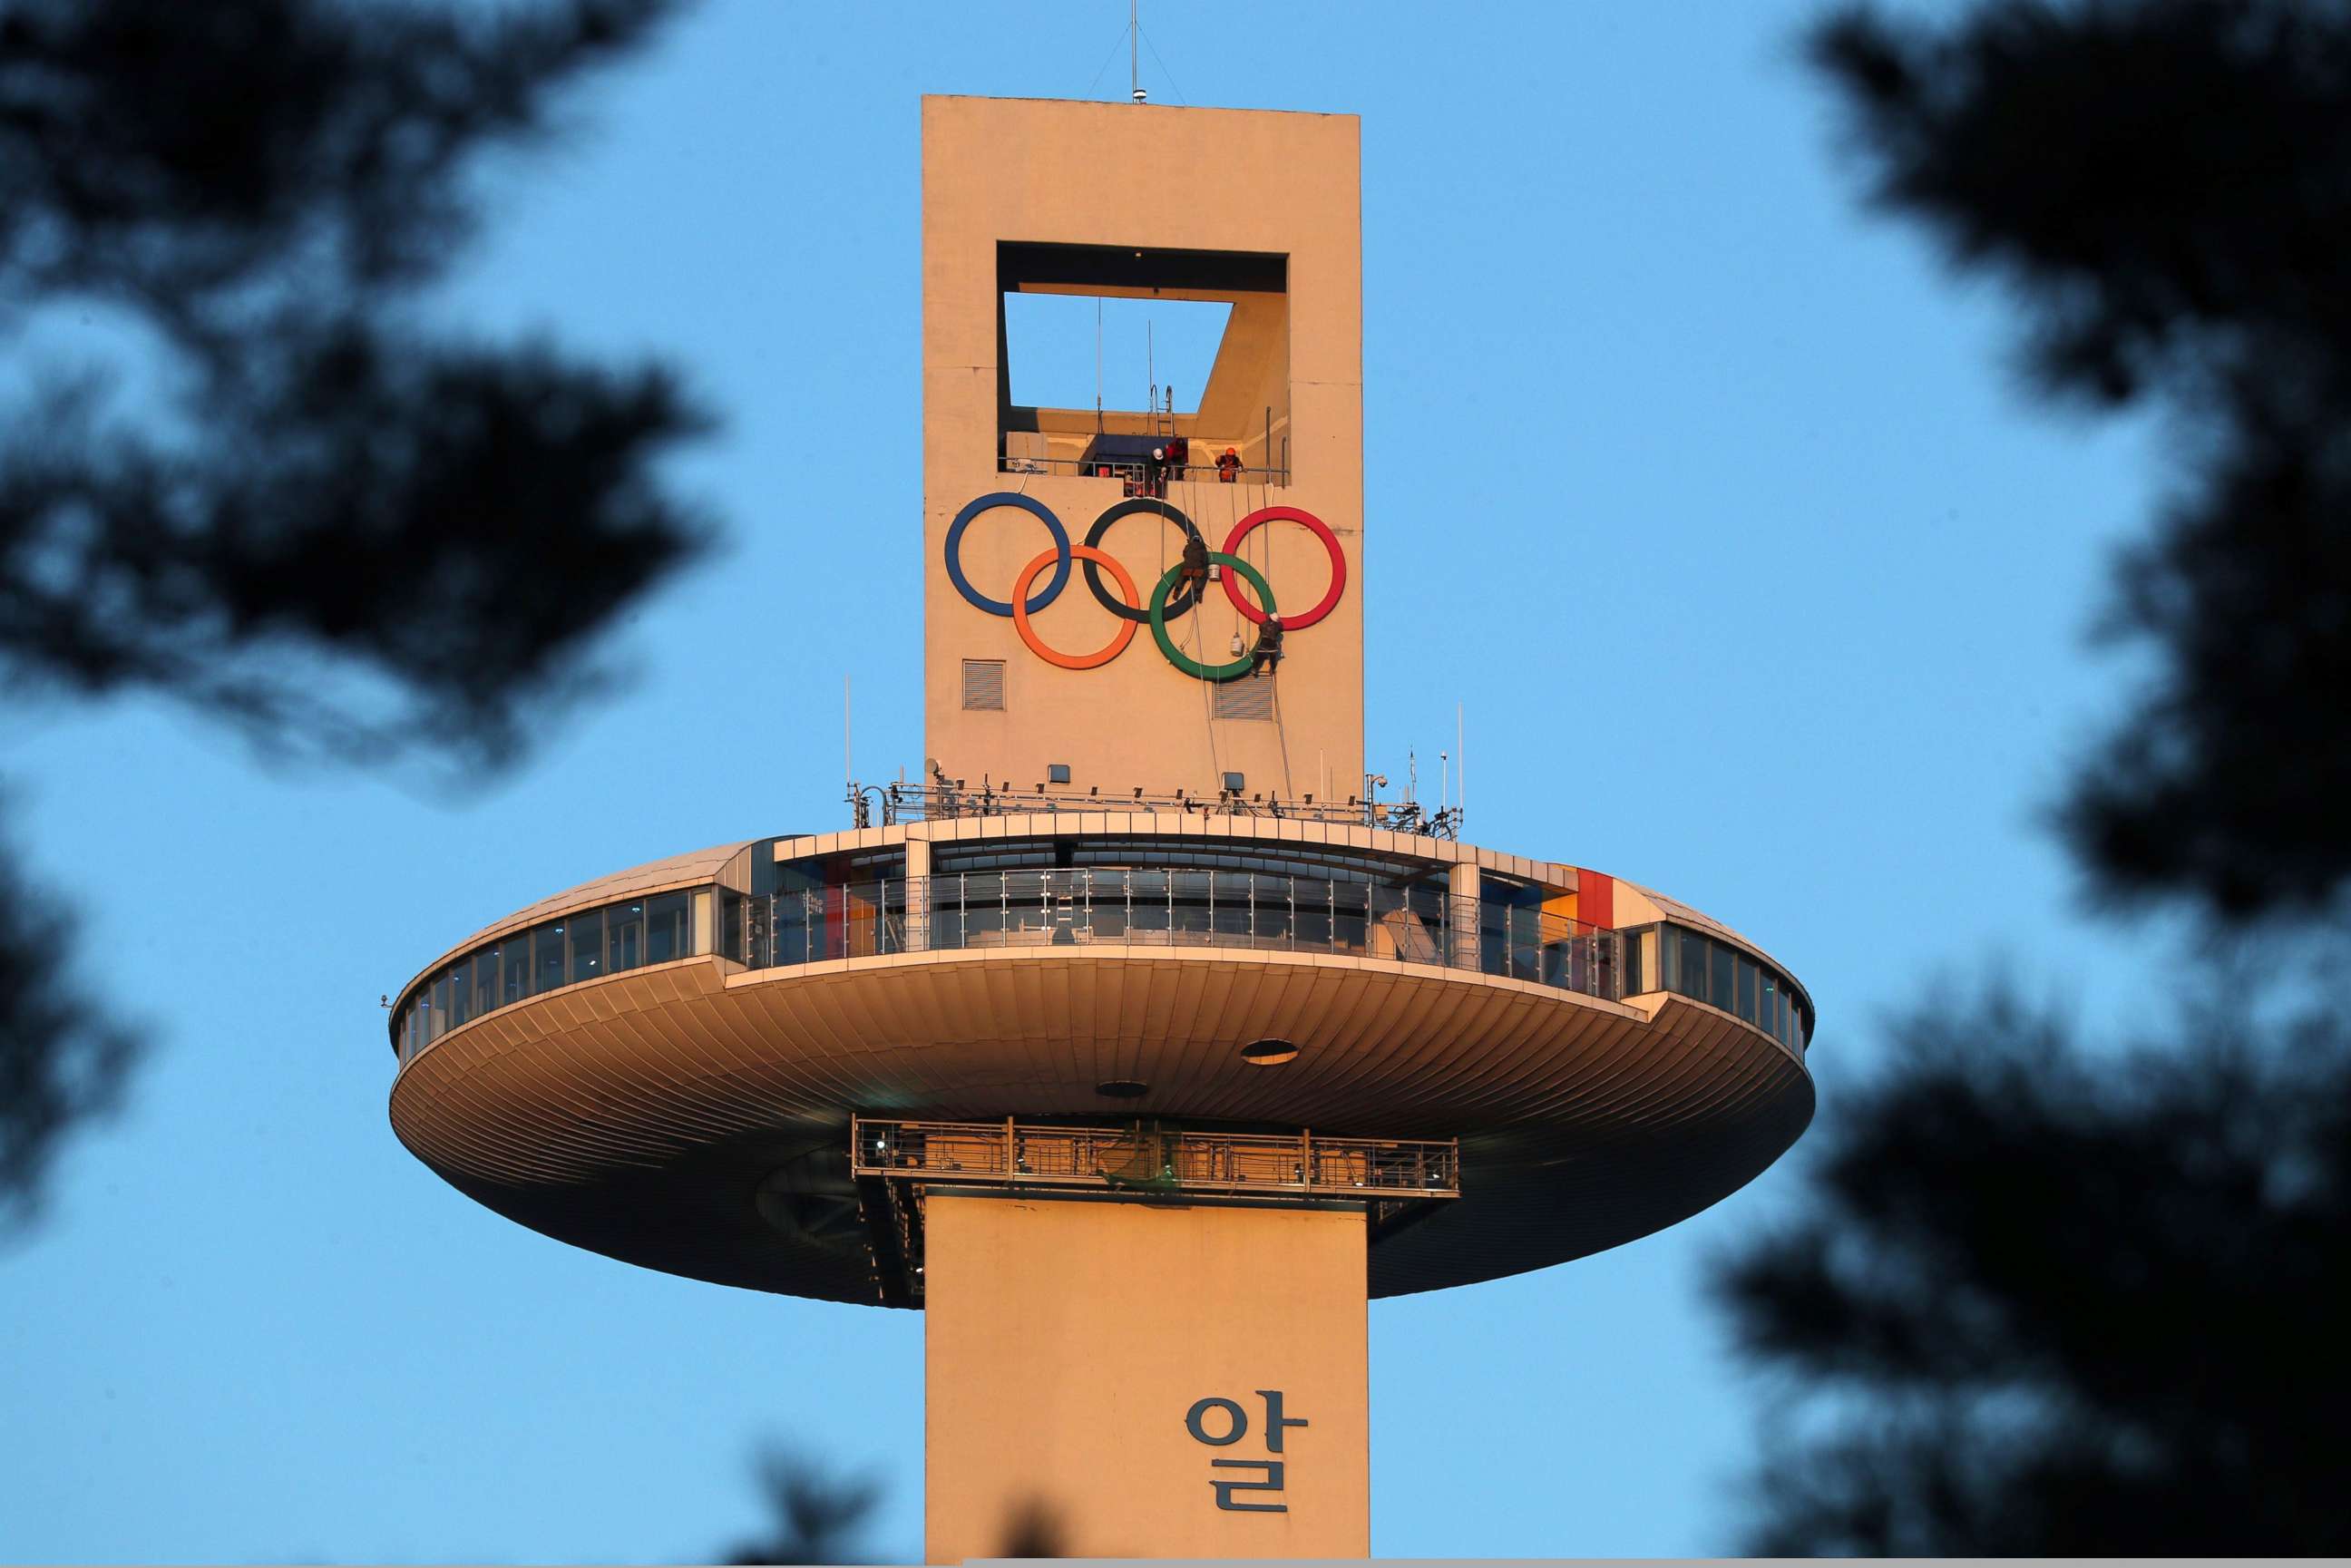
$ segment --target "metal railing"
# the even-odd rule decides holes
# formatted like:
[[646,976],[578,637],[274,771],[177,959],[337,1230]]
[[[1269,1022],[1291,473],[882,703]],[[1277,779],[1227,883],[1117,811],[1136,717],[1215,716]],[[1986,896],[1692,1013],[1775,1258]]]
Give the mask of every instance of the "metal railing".
[[1055,1126],[1014,1122],[932,1122],[855,1117],[852,1124],[852,1175],[945,1184],[1026,1186],[1240,1194],[1448,1197],[1460,1196],[1458,1141],[1322,1137],[1312,1134],[1234,1134],[1165,1127],[1146,1121],[1121,1127]]
[[[1082,458],[1007,455],[999,459],[999,472],[1008,474],[1060,474],[1124,480],[1141,486],[1149,484],[1144,461],[1126,456]],[[1244,465],[1235,470],[1235,480],[1224,481],[1214,463],[1195,463],[1177,465],[1159,465],[1159,489],[1151,493],[1164,495],[1165,486],[1176,484],[1210,485],[1225,482],[1261,486],[1288,486],[1291,481],[1289,468]]]
[[756,967],[931,951],[1112,945],[1217,947],[1331,954],[1429,965],[1522,979],[1614,1000],[1622,998],[1619,934],[1531,908],[1451,895],[1437,889],[1238,871],[1076,868],[959,873],[850,883],[747,897],[739,947],[727,955]]
[[1057,792],[1042,782],[1024,790],[984,779],[977,789],[954,783],[872,785],[852,781],[847,791],[854,828],[874,827],[877,810],[882,827],[905,822],[1037,813],[1146,812],[1343,823],[1416,835],[1458,840],[1463,810],[1458,806],[1432,811],[1416,801],[1330,800],[1232,790],[1196,795],[1183,791],[1155,794],[1138,789],[1125,794]]

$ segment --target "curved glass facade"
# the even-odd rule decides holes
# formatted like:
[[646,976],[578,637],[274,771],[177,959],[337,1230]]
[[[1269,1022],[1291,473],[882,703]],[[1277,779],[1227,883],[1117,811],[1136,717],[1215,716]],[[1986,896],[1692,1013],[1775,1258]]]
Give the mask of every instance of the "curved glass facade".
[[393,1048],[402,1062],[442,1034],[492,1010],[551,990],[621,971],[710,952],[712,888],[677,890],[579,911],[482,945],[403,994],[392,1019]]
[[771,893],[747,901],[743,947],[727,954],[755,967],[909,952],[1102,944],[1220,946],[1329,953],[1468,968],[1615,998],[1616,935],[1567,918],[1449,895],[1442,879],[1395,883],[1328,874],[1296,875],[1267,871],[1074,866],[1065,869],[987,871],[825,885]]
[[1556,891],[1487,872],[1476,899],[1453,895],[1445,866],[1336,846],[1148,836],[943,842],[934,849],[935,875],[905,877],[903,846],[777,862],[767,842],[751,853],[747,891],[715,883],[583,909],[481,945],[402,995],[392,1030],[402,1061],[469,1019],[534,996],[646,965],[714,953],[755,968],[911,952],[1120,944],[1319,952],[1466,969],[1614,999],[1664,989],[1722,1009],[1802,1052],[1813,1030],[1811,1005],[1786,974],[1739,946],[1673,922],[1604,930],[1555,912]]
[[1662,922],[1621,931],[1629,993],[1669,991],[1717,1007],[1759,1028],[1801,1053],[1808,1049],[1815,1015],[1804,994],[1786,974],[1738,946],[1675,923]]

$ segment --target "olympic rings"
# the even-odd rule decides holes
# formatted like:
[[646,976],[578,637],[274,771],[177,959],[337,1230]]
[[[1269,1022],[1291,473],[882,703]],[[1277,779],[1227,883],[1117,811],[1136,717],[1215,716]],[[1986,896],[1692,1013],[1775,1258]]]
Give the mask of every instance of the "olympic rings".
[[1014,507],[1029,512],[1044,523],[1055,541],[1056,572],[1046,588],[1024,607],[1030,615],[1040,612],[1052,602],[1066,585],[1070,574],[1071,547],[1066,530],[1051,510],[1031,497],[1008,492],[985,494],[966,506],[952,521],[945,544],[946,568],[951,582],[961,596],[977,608],[996,616],[1009,617],[1015,613],[1013,604],[986,597],[971,586],[961,567],[960,546],[965,529],[979,514],[998,507]]
[[[1329,588],[1322,600],[1303,614],[1284,617],[1285,631],[1300,631],[1312,626],[1326,617],[1341,600],[1346,581],[1346,561],[1338,541],[1330,528],[1311,514],[1291,507],[1273,506],[1259,509],[1241,518],[1223,544],[1226,556],[1237,556],[1247,535],[1263,524],[1278,520],[1293,521],[1306,528],[1320,540],[1329,556],[1331,572]],[[1224,591],[1241,616],[1260,626],[1272,608],[1272,601],[1259,592],[1267,609],[1263,612],[1249,604],[1241,594],[1230,572],[1222,579]]]
[[[1165,601],[1184,570],[1180,563],[1159,580],[1151,595],[1150,620],[1153,634],[1164,656],[1181,672],[1199,679],[1222,683],[1249,674],[1256,665],[1256,647],[1228,664],[1208,666],[1188,657],[1176,646],[1165,629]],[[1237,571],[1249,580],[1269,613],[1279,613],[1270,584],[1255,568],[1233,554],[1210,551],[1207,557],[1210,563],[1225,565],[1228,573]]]
[[[1151,513],[1177,525],[1188,539],[1203,539],[1198,528],[1179,509],[1162,499],[1148,497],[1125,499],[1105,509],[1088,530],[1083,543],[1098,549],[1113,525],[1126,516]],[[1103,587],[1096,565],[1090,559],[1082,570],[1093,597],[1109,612],[1134,624],[1146,624],[1151,617],[1141,607],[1114,601]],[[1179,619],[1194,607],[1202,585],[1187,584],[1167,606],[1168,613]]]
[[[1047,646],[1035,632],[1023,602],[1030,582],[1047,563],[1059,560],[1066,572],[1069,558],[1049,549],[1031,559],[1018,576],[1012,592],[1012,619],[1024,643],[1044,662],[1063,669],[1080,671],[1099,667],[1117,658],[1132,640],[1138,622],[1146,619],[1140,611],[1125,612],[1111,642],[1090,655],[1065,654]],[[1132,604],[1137,591],[1128,572],[1113,557],[1087,544],[1070,547],[1070,554],[1087,563],[1086,570],[1092,576],[1097,564],[1109,570]]]
[[[1051,509],[1032,496],[1001,491],[980,496],[957,512],[945,538],[945,566],[951,583],[965,601],[986,613],[1011,619],[1024,644],[1040,658],[1059,668],[1080,671],[1106,665],[1124,652],[1137,625],[1149,624],[1160,651],[1176,669],[1196,678],[1221,682],[1247,676],[1257,665],[1256,650],[1228,664],[1209,665],[1185,655],[1167,632],[1166,623],[1198,608],[1205,585],[1185,580],[1181,563],[1160,579],[1142,606],[1132,576],[1101,545],[1114,524],[1128,516],[1151,515],[1177,525],[1188,542],[1203,538],[1197,526],[1178,508],[1157,497],[1135,497],[1113,504],[1095,519],[1081,544],[1072,545],[1067,529]],[[1312,533],[1327,551],[1331,569],[1328,591],[1309,612],[1283,618],[1284,631],[1306,630],[1327,617],[1343,596],[1347,575],[1344,553],[1332,530],[1311,513],[1292,507],[1270,506],[1248,514],[1232,528],[1222,551],[1207,551],[1207,560],[1228,569],[1220,575],[1224,591],[1240,616],[1260,628],[1277,611],[1270,584],[1238,554],[1249,533],[1271,521],[1294,521]],[[959,557],[965,530],[979,515],[1001,506],[1025,510],[1046,525],[1053,548],[1029,560],[1017,576],[1010,601],[990,599],[971,586]],[[1029,619],[1051,605],[1066,587],[1074,563],[1081,563],[1089,591],[1122,623],[1111,642],[1090,654],[1067,654],[1046,645]],[[1029,589],[1049,561],[1054,569],[1048,583],[1032,594]],[[1106,567],[1122,592],[1114,597],[1101,580]],[[1245,579],[1257,598],[1252,604],[1235,578]]]

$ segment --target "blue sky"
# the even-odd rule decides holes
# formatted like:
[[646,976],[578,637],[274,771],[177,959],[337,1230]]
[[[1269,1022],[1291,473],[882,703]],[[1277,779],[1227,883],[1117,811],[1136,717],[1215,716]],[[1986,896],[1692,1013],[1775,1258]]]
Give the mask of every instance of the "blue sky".
[[[10,1560],[679,1561],[711,1554],[761,1524],[747,1460],[760,1437],[787,1437],[892,1482],[874,1550],[909,1561],[920,1549],[921,1319],[724,1290],[632,1269],[548,1240],[474,1207],[406,1155],[389,1132],[381,993],[485,921],[593,874],[732,838],[838,827],[841,676],[855,675],[859,769],[872,778],[920,761],[917,95],[1123,96],[1122,3],[826,6],[717,0],[574,104],[582,136],[486,175],[496,221],[437,312],[482,332],[674,360],[726,422],[677,472],[731,531],[727,552],[642,610],[610,647],[629,682],[504,779],[453,794],[421,769],[388,776],[267,767],[201,719],[147,703],[5,712],[0,747],[19,842],[86,917],[79,958],[101,994],[156,1039],[129,1113],[72,1151],[49,1223],[0,1262],[0,1554]],[[1363,115],[1370,754],[1396,779],[1416,747],[1430,778],[1466,704],[1475,841],[1604,869],[1668,891],[1752,934],[1813,989],[1823,1122],[1881,1048],[1883,1021],[1946,976],[2000,962],[2094,1019],[2129,1020],[2160,955],[2151,936],[2085,924],[2069,869],[2037,818],[2129,674],[2083,644],[2106,550],[2157,499],[2149,433],[2054,417],[2017,392],[1998,292],[1953,283],[1921,237],[1864,214],[1829,103],[1793,58],[1804,4],[1184,5],[1146,5],[1144,79],[1157,99]],[[1790,1164],[1670,1233],[1563,1269],[1373,1309],[1374,1547],[1384,1556],[1686,1553],[1730,1549],[1767,1388],[1740,1370],[1698,1292],[1705,1259],[1782,1213],[1796,1186]]]
[[1170,396],[1177,412],[1196,412],[1230,313],[1230,305],[1207,301],[1103,298],[1083,296],[1011,293],[1004,297],[1012,402],[1028,406],[1092,408],[1099,394],[1102,407],[1134,411],[1164,404]]

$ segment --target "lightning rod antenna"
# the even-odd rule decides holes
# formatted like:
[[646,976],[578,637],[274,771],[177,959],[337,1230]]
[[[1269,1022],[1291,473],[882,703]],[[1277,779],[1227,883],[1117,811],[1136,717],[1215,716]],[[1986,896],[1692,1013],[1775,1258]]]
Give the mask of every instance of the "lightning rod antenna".
[[1130,27],[1131,97],[1135,103],[1146,102],[1146,90],[1141,87],[1139,80],[1139,20],[1137,15],[1137,0],[1130,0]]
[[1466,730],[1463,704],[1457,701],[1457,743],[1455,750],[1455,786],[1457,805],[1466,817]]

